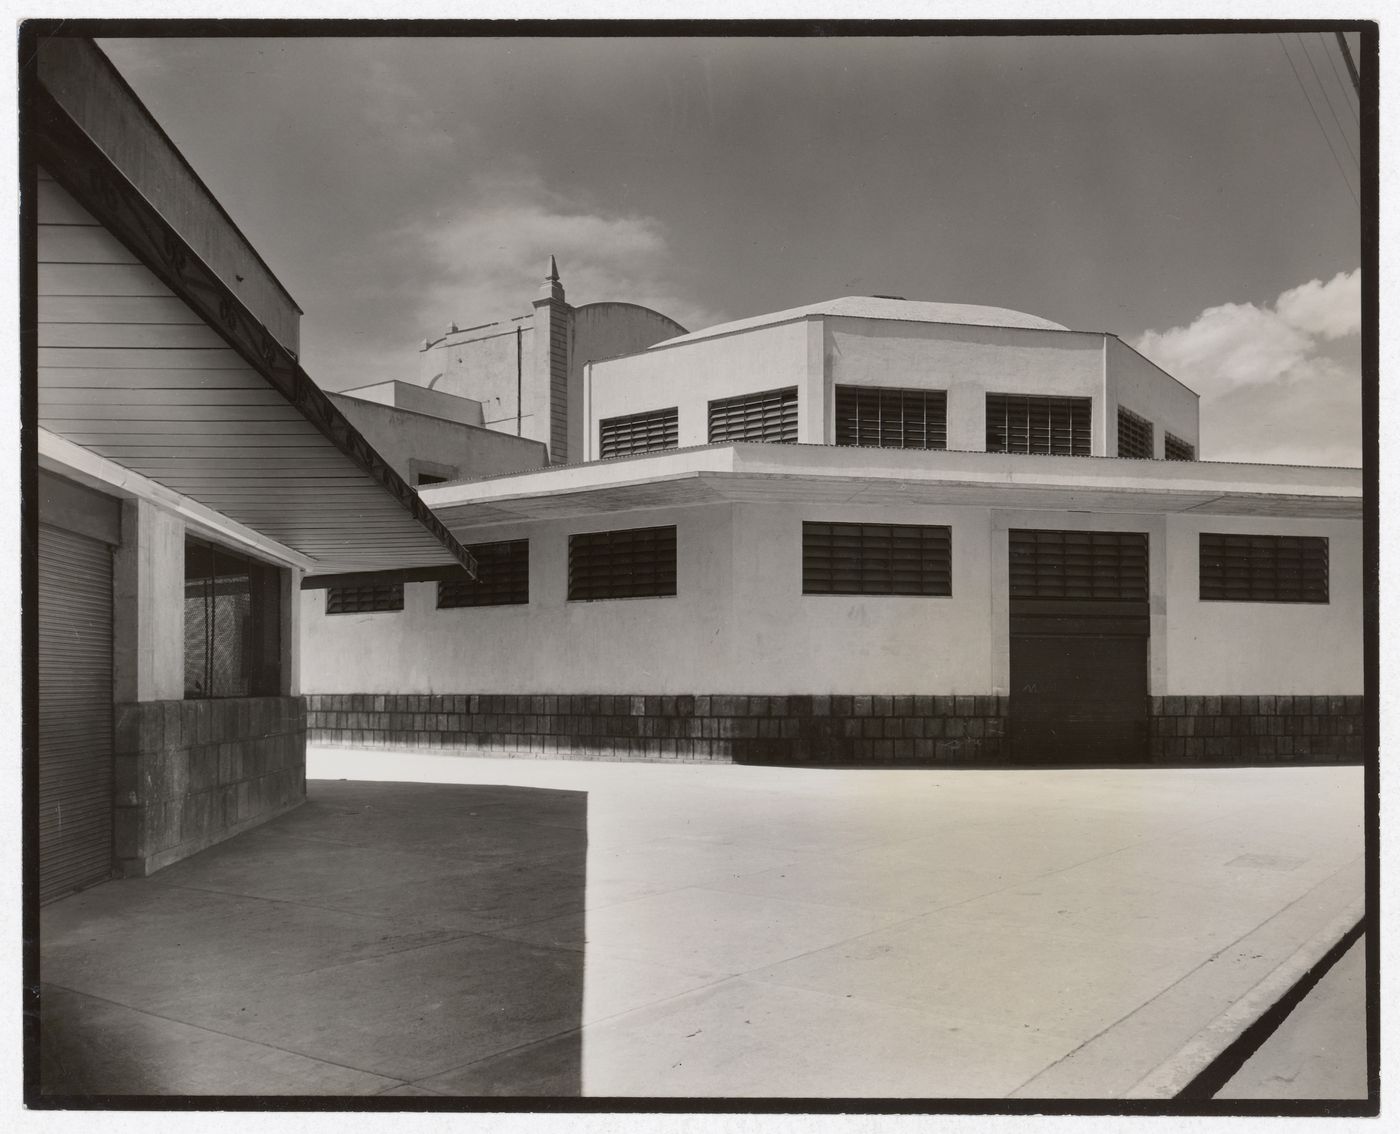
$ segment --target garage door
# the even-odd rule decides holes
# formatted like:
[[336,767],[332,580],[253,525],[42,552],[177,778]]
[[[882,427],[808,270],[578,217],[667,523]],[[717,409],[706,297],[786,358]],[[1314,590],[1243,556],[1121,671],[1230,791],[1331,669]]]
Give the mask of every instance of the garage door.
[[112,601],[112,554],[108,543],[42,523],[38,527],[39,714],[39,889],[41,903],[110,877],[112,867],[113,750]]

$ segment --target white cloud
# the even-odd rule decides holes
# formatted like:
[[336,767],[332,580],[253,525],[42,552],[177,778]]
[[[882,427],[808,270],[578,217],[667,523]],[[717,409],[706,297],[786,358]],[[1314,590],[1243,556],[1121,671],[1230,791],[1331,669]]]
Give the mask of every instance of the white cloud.
[[568,301],[575,306],[602,300],[618,300],[650,306],[693,330],[723,320],[725,316],[692,301],[676,282],[676,267],[660,223],[652,217],[579,210],[548,190],[532,174],[498,174],[479,180],[465,196],[470,203],[455,217],[434,218],[435,223],[415,225],[410,236],[426,248],[425,260],[436,267],[435,277],[421,295],[419,317],[422,337],[437,335],[453,322],[460,326],[527,313],[546,275],[550,255],[556,256]]
[[1132,345],[1201,395],[1202,459],[1344,465],[1360,465],[1360,379],[1357,351],[1360,322],[1360,269],[1327,281],[1314,280],[1284,292],[1272,305],[1228,304],[1206,309],[1189,326],[1145,333]]

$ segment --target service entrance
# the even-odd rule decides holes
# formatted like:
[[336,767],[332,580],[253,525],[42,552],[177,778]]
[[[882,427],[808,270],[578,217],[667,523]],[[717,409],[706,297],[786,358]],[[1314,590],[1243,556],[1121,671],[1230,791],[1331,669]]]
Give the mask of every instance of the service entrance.
[[1013,761],[1030,764],[1142,763],[1147,755],[1149,607],[1148,598],[1148,538],[1147,533],[1032,530],[1009,531],[1010,605],[1010,733]]

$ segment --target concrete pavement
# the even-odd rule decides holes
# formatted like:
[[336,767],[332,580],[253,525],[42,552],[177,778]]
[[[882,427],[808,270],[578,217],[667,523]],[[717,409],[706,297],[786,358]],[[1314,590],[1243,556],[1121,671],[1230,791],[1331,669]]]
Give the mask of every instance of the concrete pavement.
[[720,1097],[1123,1098],[1191,1053],[1193,1040],[1357,909],[1363,891],[1361,768],[948,770],[713,767],[500,760],[321,750],[310,754],[307,806],[147,879],[110,883],[44,909],[41,919],[45,1080],[59,1090],[128,1093],[491,1094]]

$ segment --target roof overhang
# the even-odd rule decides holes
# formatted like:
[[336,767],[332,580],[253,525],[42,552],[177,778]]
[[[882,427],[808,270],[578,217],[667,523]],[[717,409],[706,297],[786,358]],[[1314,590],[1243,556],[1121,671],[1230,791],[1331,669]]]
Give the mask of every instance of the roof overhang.
[[[37,374],[39,425],[59,437],[273,541],[320,573],[458,564],[475,573],[475,560],[302,369],[298,361],[80,124],[63,100],[86,106],[80,71],[51,90],[45,83],[45,47],[40,44],[38,64],[28,74],[26,156],[76,201],[72,223],[130,253],[130,271],[149,281],[136,293],[170,305],[186,349],[168,349],[167,327],[96,313],[102,296],[40,294],[31,300],[39,334],[26,368]],[[198,354],[198,365],[178,359]]]
[[450,529],[465,538],[475,529],[497,524],[643,509],[729,502],[949,506],[1145,514],[1182,513],[1343,519],[1361,519],[1362,509],[1361,471],[1354,469],[961,452],[888,450],[811,445],[736,444],[671,451],[435,487],[423,491],[423,498]]

